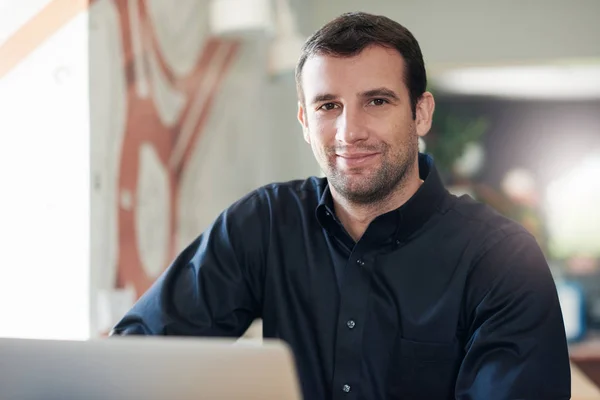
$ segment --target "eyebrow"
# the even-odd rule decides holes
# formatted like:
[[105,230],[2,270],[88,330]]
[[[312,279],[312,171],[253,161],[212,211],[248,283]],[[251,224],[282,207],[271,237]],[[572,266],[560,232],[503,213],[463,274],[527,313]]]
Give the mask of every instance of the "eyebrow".
[[[358,97],[365,98],[378,97],[382,97],[391,99],[395,100],[399,100],[399,96],[392,90],[384,87],[380,87],[362,92],[358,94]],[[327,93],[321,93],[323,94],[318,94],[313,97],[311,104],[313,104],[330,101],[336,100],[339,96],[333,94]]]
[[359,94],[359,97],[367,98],[376,97],[383,97],[392,99],[397,100],[399,100],[399,96],[392,90],[384,87],[380,87],[380,88],[373,89],[363,92]]
[[337,95],[324,93],[325,94],[318,94],[313,97],[311,104],[314,104],[322,102],[331,101],[337,99],[338,97]]

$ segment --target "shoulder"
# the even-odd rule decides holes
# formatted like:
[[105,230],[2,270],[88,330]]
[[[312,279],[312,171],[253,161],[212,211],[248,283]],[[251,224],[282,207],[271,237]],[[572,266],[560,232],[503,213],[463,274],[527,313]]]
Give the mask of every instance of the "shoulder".
[[247,209],[254,209],[271,210],[279,208],[302,207],[306,207],[317,206],[324,191],[327,184],[326,179],[312,176],[310,178],[271,183],[261,186],[250,192],[231,205],[228,210],[233,211]]
[[294,211],[307,211],[314,212],[319,202],[327,184],[326,178],[308,177],[310,178],[270,183],[256,188],[233,203],[224,210],[221,217],[230,220],[235,220],[241,223],[250,220],[257,222],[264,223],[270,219],[277,216],[294,214]]
[[533,239],[533,243],[526,241],[529,243],[538,246],[532,236],[521,224],[501,214],[491,207],[475,200],[468,196],[460,196],[462,197],[451,196],[450,205],[447,210],[446,214],[472,241],[475,245],[477,249],[475,255],[475,259],[480,258],[488,251],[493,248],[507,243],[511,241],[510,239],[527,237]]
[[545,257],[535,238],[520,224],[502,215],[489,206],[478,202],[468,197],[462,197],[454,199],[454,204],[449,210],[470,236],[473,247],[473,253],[467,274],[466,291],[466,302],[473,311],[485,296],[493,290],[497,294],[509,298],[524,286],[528,289],[539,294],[544,292],[551,294],[554,289],[552,277]]
[[305,179],[271,183],[258,188],[255,192],[260,193],[269,198],[284,202],[287,198],[299,198],[308,201],[316,201],[318,202],[324,191],[327,184],[326,179],[312,176]]

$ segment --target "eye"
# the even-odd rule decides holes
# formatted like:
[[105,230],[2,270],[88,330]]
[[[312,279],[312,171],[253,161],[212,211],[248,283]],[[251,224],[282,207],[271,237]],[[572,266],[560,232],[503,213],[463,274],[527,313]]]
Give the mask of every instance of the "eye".
[[319,110],[322,110],[329,111],[334,109],[337,108],[337,105],[333,103],[326,103],[319,107]]
[[380,98],[376,98],[378,99],[374,99],[368,104],[376,106],[381,106],[388,103],[388,101],[384,99]]

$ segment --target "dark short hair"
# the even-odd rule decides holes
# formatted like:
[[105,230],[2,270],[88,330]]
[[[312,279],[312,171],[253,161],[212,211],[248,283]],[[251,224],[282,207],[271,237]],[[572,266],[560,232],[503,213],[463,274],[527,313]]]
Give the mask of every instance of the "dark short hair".
[[416,105],[422,94],[426,91],[427,81],[424,63],[420,47],[417,41],[410,31],[400,24],[386,17],[360,12],[352,12],[343,14],[325,25],[316,32],[307,40],[302,48],[302,52],[296,67],[295,78],[299,97],[301,101],[305,101],[301,83],[302,71],[307,59],[315,54],[343,57],[350,57],[358,54],[368,46],[377,45],[397,50],[406,62],[404,78],[409,91],[413,118],[416,116]]

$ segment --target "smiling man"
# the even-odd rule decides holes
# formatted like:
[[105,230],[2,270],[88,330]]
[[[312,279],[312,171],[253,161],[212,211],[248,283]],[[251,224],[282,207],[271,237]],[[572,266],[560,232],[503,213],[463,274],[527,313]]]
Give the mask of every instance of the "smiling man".
[[[301,59],[297,72],[298,90],[301,96],[298,117],[303,127],[305,140],[310,144],[319,164],[327,177],[336,213],[352,238],[358,240],[376,216],[400,207],[415,193],[423,181],[419,179],[418,156],[418,136],[424,136],[430,129],[434,103],[432,94],[425,92],[425,79],[413,83],[421,93],[418,102],[412,102],[410,90],[405,81],[406,63],[398,51],[389,44],[365,43],[364,48],[352,55],[336,54],[335,48],[323,49],[327,44],[318,44],[318,34],[307,46],[306,56]],[[326,30],[322,35],[332,35],[340,40],[351,32],[331,32]],[[310,50],[315,53],[309,57]],[[336,29],[335,23],[330,29]]]
[[426,91],[426,74],[419,44],[407,29],[386,17],[351,12],[331,21],[306,41],[296,72],[299,103],[298,117],[306,139],[326,176],[268,185],[254,191],[226,209],[206,231],[190,244],[115,328],[114,334],[241,336],[255,318],[263,318],[263,336],[283,339],[293,348],[305,399],[566,399],[570,397],[570,371],[564,327],[556,290],[545,259],[533,237],[522,227],[469,198],[453,196],[444,188],[431,157],[418,152],[418,138],[429,132],[434,111],[434,97]]

